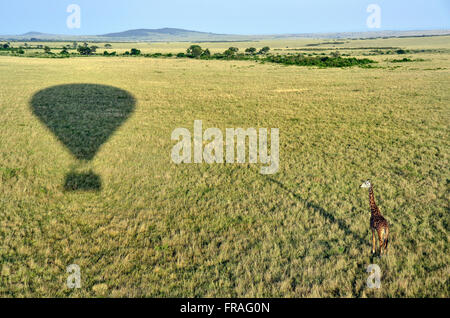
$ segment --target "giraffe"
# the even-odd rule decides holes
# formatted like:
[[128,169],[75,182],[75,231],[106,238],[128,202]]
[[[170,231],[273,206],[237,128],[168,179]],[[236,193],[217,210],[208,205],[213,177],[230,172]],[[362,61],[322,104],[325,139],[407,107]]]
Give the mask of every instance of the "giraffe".
[[369,188],[369,198],[371,214],[370,222],[370,226],[372,233],[372,254],[376,253],[376,238],[375,231],[377,232],[379,243],[379,253],[381,257],[383,250],[386,255],[388,244],[389,226],[387,221],[381,214],[375,202],[373,187],[369,179],[361,185],[361,188]]

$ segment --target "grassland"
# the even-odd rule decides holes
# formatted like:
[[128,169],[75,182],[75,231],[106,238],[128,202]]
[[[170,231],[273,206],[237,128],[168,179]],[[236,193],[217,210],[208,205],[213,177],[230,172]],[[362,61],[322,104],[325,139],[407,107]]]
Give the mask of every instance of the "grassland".
[[[378,62],[376,68],[319,68],[239,61],[105,57],[46,59],[0,56],[0,295],[4,297],[188,297],[430,297],[449,297],[449,200],[450,44],[449,37],[355,40],[336,45],[321,45],[309,48],[335,50],[340,44],[351,56],[365,56],[366,47],[397,47],[428,51],[413,54],[370,56]],[[77,159],[33,113],[31,102],[38,91],[60,85],[81,83],[107,85],[129,92],[136,101],[134,111],[99,150],[91,161]],[[272,176],[261,176],[257,165],[174,165],[171,160],[171,132],[180,126],[191,129],[195,119],[203,120],[204,127],[271,127],[280,129],[280,171]],[[371,177],[380,209],[391,225],[390,252],[385,258],[370,255],[368,194],[358,186]],[[101,191],[65,191],[64,180],[71,171],[94,173],[101,177]],[[268,45],[274,50],[307,49],[307,44],[325,42],[306,39],[265,43],[212,43],[201,45],[220,52],[230,46],[247,47]],[[177,52],[186,50],[186,43],[155,44],[129,43],[122,48],[148,46],[148,52]],[[76,263],[81,267],[82,288],[73,290],[66,287],[66,267]],[[366,267],[373,263],[381,266],[382,284],[381,289],[368,290]],[[391,60],[405,57],[418,61],[394,64]],[[112,50],[122,49],[114,44]]]

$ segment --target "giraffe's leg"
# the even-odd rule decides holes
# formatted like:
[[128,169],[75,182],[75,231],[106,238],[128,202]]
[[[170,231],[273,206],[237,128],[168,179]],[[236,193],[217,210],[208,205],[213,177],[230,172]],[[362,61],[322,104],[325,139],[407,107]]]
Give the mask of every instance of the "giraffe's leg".
[[381,230],[377,230],[378,234],[379,246],[379,255],[381,256],[383,252],[384,240],[383,241],[384,235],[384,229],[379,229]]
[[389,238],[389,230],[387,227],[385,231],[384,244],[384,250],[386,255],[387,253],[389,239],[388,236]]
[[376,249],[376,242],[374,229],[372,229],[372,254],[374,254]]

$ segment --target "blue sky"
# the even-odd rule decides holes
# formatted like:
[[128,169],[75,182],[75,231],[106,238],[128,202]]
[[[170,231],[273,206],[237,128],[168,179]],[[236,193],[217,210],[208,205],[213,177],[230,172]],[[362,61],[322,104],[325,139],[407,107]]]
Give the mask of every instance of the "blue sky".
[[[378,4],[381,8],[381,30],[450,29],[450,0],[444,0],[284,0],[158,0],[37,0],[0,0],[0,34],[21,34],[31,31],[60,34],[94,35],[140,28],[154,28],[171,27],[218,33],[239,34],[270,34],[293,33],[359,31],[375,30],[367,27],[366,20],[369,15],[366,11],[369,4]],[[71,14],[65,11],[70,4],[78,4],[81,9],[81,29],[69,29],[66,24],[67,17]]]

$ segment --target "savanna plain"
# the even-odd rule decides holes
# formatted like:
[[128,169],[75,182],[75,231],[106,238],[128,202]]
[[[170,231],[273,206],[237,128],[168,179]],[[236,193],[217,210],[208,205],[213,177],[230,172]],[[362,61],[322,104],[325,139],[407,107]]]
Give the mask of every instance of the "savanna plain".
[[[183,58],[109,57],[102,56],[55,58],[0,56],[0,297],[449,297],[449,208],[450,36],[427,37],[332,41],[306,39],[276,40],[265,43],[200,43],[214,52],[233,46],[240,48],[270,46],[272,53],[302,52],[319,54],[336,52],[375,60],[373,67],[326,68],[231,60],[207,60]],[[280,128],[280,168],[275,175],[261,175],[258,164],[176,164],[171,161],[172,131],[180,126],[193,131],[194,120],[203,120],[203,128]],[[87,105],[96,105],[99,98],[109,98],[110,106],[129,95],[134,104],[122,115],[119,108],[108,115],[124,118],[91,156],[75,155],[73,149],[83,144],[82,124],[73,122],[58,138],[51,120]],[[390,244],[387,256],[372,255],[368,191],[359,187],[365,179],[371,179],[380,211],[390,223]],[[144,52],[184,52],[190,43],[111,43],[110,52],[138,48]],[[74,98],[65,95],[66,103],[52,112],[52,98],[63,85],[84,85],[85,93]],[[96,189],[69,189],[67,179],[79,175],[91,176]],[[66,268],[75,263],[81,269],[81,288],[68,289]],[[381,270],[381,288],[369,289],[367,283],[369,264],[378,264]],[[85,118],[100,131],[107,108]],[[111,88],[107,97],[88,93],[98,85]],[[33,103],[37,97],[46,108],[45,117]],[[390,49],[394,54],[379,53]]]

